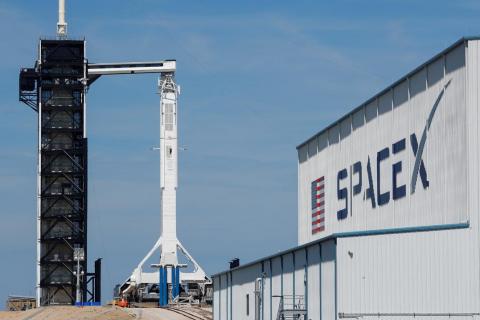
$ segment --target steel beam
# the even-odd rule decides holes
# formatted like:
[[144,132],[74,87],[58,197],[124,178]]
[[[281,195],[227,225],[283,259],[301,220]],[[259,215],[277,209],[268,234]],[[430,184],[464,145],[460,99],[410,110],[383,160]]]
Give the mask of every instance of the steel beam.
[[176,60],[163,60],[165,61],[149,62],[136,62],[114,63],[108,63],[88,64],[88,72],[89,78],[93,76],[102,75],[130,74],[155,73],[170,73],[176,71]]

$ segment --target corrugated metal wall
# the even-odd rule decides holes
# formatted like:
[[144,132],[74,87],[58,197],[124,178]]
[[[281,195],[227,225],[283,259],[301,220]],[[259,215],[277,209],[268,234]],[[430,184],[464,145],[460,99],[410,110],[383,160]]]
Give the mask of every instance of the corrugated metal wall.
[[479,298],[478,236],[468,229],[397,234],[337,239],[337,271],[339,304],[338,313],[362,315],[369,314],[378,314],[380,319],[387,319],[389,313],[419,314],[424,313],[458,313],[479,312]]
[[[425,117],[446,81],[452,81],[440,103],[430,130],[423,157],[431,186],[424,190],[419,179],[415,199],[408,191],[406,197],[392,202],[376,211],[365,205],[362,197],[350,199],[352,214],[347,221],[336,221],[336,193],[336,187],[326,192],[330,200],[328,228],[322,237],[335,232],[334,239],[326,238],[221,274],[214,276],[214,320],[255,319],[255,279],[263,278],[262,307],[259,320],[276,319],[280,299],[273,296],[304,295],[308,311],[307,319],[337,319],[342,318],[375,319],[480,319],[480,285],[479,162],[480,120],[479,105],[480,41],[468,41],[439,57],[390,90],[360,109],[350,117],[299,150],[299,230],[301,243],[311,241],[310,184],[325,167],[329,175],[325,185],[336,184],[336,165],[351,163],[360,154],[376,156],[381,146],[387,146],[408,134],[407,128],[416,133],[419,140],[426,121]],[[410,149],[396,155],[394,161],[402,161],[404,171],[410,174],[413,164]],[[322,161],[317,149],[331,148]],[[389,190],[392,180],[380,183],[382,190]],[[381,169],[388,173],[393,162],[386,162]],[[399,180],[408,186],[408,174]],[[249,296],[249,314],[247,315],[246,295]]]
[[[441,78],[434,70],[443,67],[446,81],[460,83],[463,91],[457,88],[444,95],[444,105],[439,105],[439,112],[443,112],[443,123],[438,124],[443,132],[439,139],[428,140],[432,149],[443,149],[442,153],[428,151],[425,157],[435,172],[431,175],[431,192],[414,212],[421,217],[417,220],[426,224],[436,211],[444,211],[443,224],[465,221],[466,228],[450,230],[393,234],[338,239],[337,250],[338,312],[366,319],[389,319],[391,313],[404,314],[403,318],[411,318],[414,312],[417,318],[479,318],[480,308],[480,258],[479,195],[478,144],[480,140],[478,102],[480,84],[478,80],[480,55],[479,41],[468,41],[465,53],[460,46],[422,70],[417,77],[425,77],[428,84],[432,77]],[[399,212],[405,215],[411,214],[414,206],[399,206]],[[443,190],[434,187],[436,178]],[[432,121],[432,133],[436,129]],[[443,81],[439,79],[435,85]]]
[[[214,320],[255,319],[255,279],[263,279],[261,311],[259,320],[276,319],[279,308],[280,296],[296,295],[296,301],[304,301],[308,311],[308,319],[371,318],[390,320],[393,314],[402,319],[439,319],[443,318],[468,319],[478,319],[480,314],[479,244],[478,222],[473,222],[469,228],[450,230],[442,230],[339,238],[309,245],[275,257],[271,257],[248,266],[221,274],[214,277]],[[249,313],[247,314],[247,294],[249,302]]]
[[[242,268],[214,276],[214,320],[250,319],[255,320],[255,280],[261,277],[263,285],[261,292],[262,300],[259,320],[276,320],[279,309],[280,296],[286,296],[295,295],[295,302],[304,301],[308,311],[308,319],[320,319],[320,311],[323,319],[335,319],[335,308],[336,304],[335,293],[335,244],[334,239],[321,244],[316,244],[276,256]],[[231,274],[233,278],[233,287],[226,287],[226,279]],[[247,315],[247,294],[249,298],[249,311]]]
[[320,278],[321,286],[320,296],[321,312],[321,317],[316,317],[313,313],[312,319],[319,318],[327,320],[332,319],[337,319],[336,314],[337,304],[336,285],[336,253],[334,240],[321,245],[321,262],[320,266],[321,270],[321,280]]
[[[451,51],[447,52],[371,100],[338,123],[316,137],[299,149],[299,210],[298,214],[299,244],[303,244],[330,234],[340,232],[462,223],[469,220],[467,178],[469,173],[467,142],[466,89],[465,44],[462,43]],[[312,181],[325,176],[325,220],[326,230],[312,235]],[[413,134],[420,150],[422,134],[430,116],[432,120],[427,132],[422,159],[423,166],[417,176],[415,192],[411,186],[415,162]],[[397,187],[405,186],[404,195],[394,199],[393,182],[393,166],[400,163],[401,167],[397,174]],[[369,161],[375,204],[367,197],[366,190],[370,186],[368,170]],[[340,199],[336,191],[342,188],[349,190],[347,200]],[[449,81],[449,85],[440,99],[436,111],[432,113],[436,101]],[[344,218],[339,218],[337,214],[344,207],[349,211]],[[338,174],[341,169],[346,169],[346,177],[338,181]],[[353,172],[356,161],[361,163],[360,173]],[[380,193],[385,194],[389,202],[382,204],[380,200]],[[352,187],[361,183],[361,191],[355,194]],[[385,153],[385,159],[380,161],[379,153],[382,149]],[[404,141],[402,146],[395,150],[393,144]],[[423,181],[421,172],[424,167],[426,173]],[[428,187],[422,184],[428,180]]]

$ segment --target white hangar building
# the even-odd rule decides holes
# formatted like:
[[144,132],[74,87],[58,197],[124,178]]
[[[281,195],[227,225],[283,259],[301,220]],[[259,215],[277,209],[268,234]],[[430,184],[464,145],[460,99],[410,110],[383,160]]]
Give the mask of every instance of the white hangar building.
[[480,258],[479,201],[480,163],[479,146],[480,38],[463,38],[297,147],[298,153],[298,246],[293,248],[214,275],[214,320],[241,320],[316,319],[480,319]]

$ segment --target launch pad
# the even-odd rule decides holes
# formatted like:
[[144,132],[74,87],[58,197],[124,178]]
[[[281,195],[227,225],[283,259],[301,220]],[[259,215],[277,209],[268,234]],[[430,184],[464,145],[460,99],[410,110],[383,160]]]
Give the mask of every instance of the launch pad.
[[[72,304],[93,301],[100,303],[101,298],[100,259],[95,262],[95,273],[87,273],[88,164],[87,111],[86,97],[89,86],[103,75],[150,73],[160,74],[158,85],[160,96],[160,137],[161,229],[158,241],[121,287],[121,296],[137,301],[154,297],[163,306],[178,300],[179,295],[200,299],[206,292],[205,286],[211,285],[211,281],[198,264],[178,240],[176,234],[176,193],[178,182],[178,148],[177,137],[179,89],[175,82],[176,60],[149,62],[107,63],[95,64],[89,63],[86,57],[86,40],[68,40],[65,18],[65,0],[59,0],[59,18],[57,26],[57,40],[42,39],[39,44],[38,57],[33,68],[21,68],[18,99],[38,113],[37,214],[37,269],[36,298],[38,306],[61,304]],[[153,272],[144,272],[144,263],[155,254],[159,254],[159,263],[150,266],[160,270]],[[179,264],[177,250],[189,260],[187,265]],[[179,271],[188,265],[192,268],[193,272]]]

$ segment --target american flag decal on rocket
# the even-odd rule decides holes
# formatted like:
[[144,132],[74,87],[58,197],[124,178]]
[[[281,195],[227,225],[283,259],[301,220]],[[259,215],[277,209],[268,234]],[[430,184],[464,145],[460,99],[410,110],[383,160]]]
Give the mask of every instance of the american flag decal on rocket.
[[312,198],[312,235],[317,233],[325,230],[325,180],[323,176],[312,182],[311,186]]

